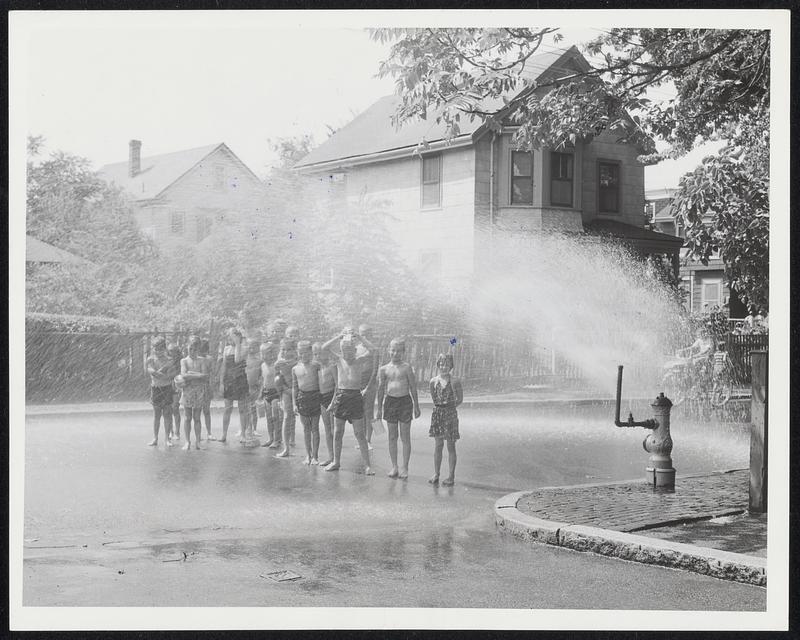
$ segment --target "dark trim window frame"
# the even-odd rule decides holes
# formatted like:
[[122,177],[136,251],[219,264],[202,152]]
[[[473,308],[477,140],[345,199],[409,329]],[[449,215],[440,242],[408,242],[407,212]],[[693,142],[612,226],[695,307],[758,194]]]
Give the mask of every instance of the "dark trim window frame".
[[170,231],[172,235],[184,235],[186,226],[186,215],[184,211],[180,210],[172,210],[170,213]]
[[574,154],[562,152],[550,152],[550,205],[557,206],[572,207],[574,203]]
[[621,191],[620,187],[621,183],[621,163],[617,161],[607,160],[598,160],[598,213],[613,214],[617,214],[621,213]]
[[517,206],[532,206],[534,185],[533,180],[534,159],[532,151],[525,151],[512,149],[510,155],[510,167],[509,204]]
[[421,208],[426,209],[440,208],[442,205],[442,153],[421,156],[421,175],[420,196]]

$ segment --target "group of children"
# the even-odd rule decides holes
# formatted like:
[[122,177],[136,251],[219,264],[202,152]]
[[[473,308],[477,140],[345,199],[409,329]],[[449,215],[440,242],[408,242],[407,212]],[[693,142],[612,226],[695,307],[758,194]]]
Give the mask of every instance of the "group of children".
[[[180,439],[180,402],[184,407],[185,450],[190,450],[193,421],[196,450],[201,440],[201,414],[205,422],[207,441],[217,440],[211,434],[212,381],[217,375],[225,404],[220,442],[226,442],[231,415],[236,402],[240,424],[240,443],[258,446],[260,437],[256,430],[259,416],[266,418],[266,441],[259,446],[278,450],[277,457],[288,457],[295,442],[296,415],[302,423],[307,465],[322,465],[327,472],[340,469],[343,437],[347,421],[352,424],[366,475],[372,475],[370,456],[373,422],[386,421],[392,478],[407,478],[411,451],[410,424],[421,415],[413,366],[404,361],[405,341],[395,337],[388,346],[389,362],[380,366],[380,352],[370,340],[371,328],[362,324],[357,331],[347,328],[323,344],[300,339],[300,330],[280,320],[271,323],[266,341],[247,340],[237,328],[229,330],[224,348],[216,362],[209,354],[209,342],[192,335],[185,358],[177,345],[168,346],[162,337],[153,342],[153,354],[147,359],[147,370],[151,377],[151,401],[154,411],[152,447],[157,445],[162,418],[167,447]],[[456,442],[459,438],[457,406],[464,400],[460,381],[452,375],[454,363],[451,354],[440,354],[437,359],[438,374],[431,379],[429,387],[433,405],[429,435],[435,439],[433,484],[439,483],[444,444],[448,447],[449,474],[441,484],[451,486],[455,480]],[[327,458],[320,463],[320,418],[323,424]],[[398,465],[398,436],[403,446],[402,462]]]

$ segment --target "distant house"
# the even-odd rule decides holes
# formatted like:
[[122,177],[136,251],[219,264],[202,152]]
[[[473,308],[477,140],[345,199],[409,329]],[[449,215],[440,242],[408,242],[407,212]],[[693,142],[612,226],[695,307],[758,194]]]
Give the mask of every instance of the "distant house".
[[226,212],[256,209],[259,205],[262,182],[224,143],[158,155],[141,157],[141,141],[130,140],[128,161],[105,165],[99,171],[100,176],[108,182],[121,187],[134,203],[136,221],[142,230],[159,243],[179,241],[195,243],[201,241],[209,234],[213,224],[224,219]]
[[[724,276],[724,265],[722,260],[717,254],[709,258],[707,266],[688,257],[688,249],[681,249],[680,274],[682,286],[687,295],[686,305],[690,311],[703,311],[718,307],[726,311],[731,319],[739,319],[748,316],[747,307],[740,300],[736,292],[729,287]],[[652,190],[645,193],[646,203],[646,212],[652,224],[659,232],[685,239],[685,230],[676,219],[673,207],[674,200],[677,188]]]
[[[493,131],[480,119],[462,118],[460,134],[448,142],[444,124],[436,124],[433,118],[409,122],[397,130],[390,121],[400,98],[385,96],[294,165],[296,171],[326,183],[327,190],[337,190],[351,202],[366,195],[390,204],[392,232],[410,266],[438,275],[451,284],[466,283],[482,259],[490,255],[495,230],[523,238],[540,231],[555,230],[613,235],[641,253],[669,254],[676,269],[681,239],[644,229],[644,165],[637,160],[642,151],[631,144],[619,144],[614,133],[608,131],[567,148],[520,151],[511,144],[515,129],[508,118],[515,102],[505,107],[502,132]],[[574,46],[565,52],[544,53],[531,58],[526,66],[529,78],[540,83],[589,68],[587,62]],[[494,108],[504,108],[500,100]]]

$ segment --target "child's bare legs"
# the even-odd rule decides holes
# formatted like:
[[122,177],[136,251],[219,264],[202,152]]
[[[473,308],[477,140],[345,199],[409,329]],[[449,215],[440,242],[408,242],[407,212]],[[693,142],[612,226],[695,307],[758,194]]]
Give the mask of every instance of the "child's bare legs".
[[266,412],[266,422],[268,439],[260,446],[265,447],[270,447],[275,441],[275,415],[273,405],[274,403],[270,402],[266,402],[265,406]]
[[436,436],[435,440],[434,459],[434,475],[429,480],[430,484],[435,484],[439,482],[440,472],[443,454],[444,439]]
[[[404,479],[408,478],[408,471],[411,452],[410,423],[399,422],[399,426],[400,438],[402,442],[403,450],[403,464],[400,470],[399,478]],[[395,452],[396,450],[396,440],[395,442]]]
[[[158,438],[161,420],[162,408],[157,406],[153,406],[154,414],[153,431],[154,439],[148,443],[148,446],[156,446],[158,442]],[[168,442],[169,439],[169,433],[166,429],[166,417],[165,420],[165,437]]]
[[184,431],[186,440],[183,449],[188,451],[190,448],[192,422],[193,410],[189,407],[185,407]]
[[250,416],[250,408],[247,396],[242,396],[237,402],[237,410],[240,426],[240,436],[242,440],[250,435],[251,435]]
[[228,430],[233,409],[233,400],[226,398],[225,401],[225,406],[223,416],[223,424],[222,426],[223,430],[222,437],[220,440],[222,443],[226,442]]
[[164,423],[165,440],[167,448],[168,447],[174,446],[171,440],[173,427],[172,424],[172,411],[171,407],[162,407],[162,412]]
[[358,442],[363,463],[365,467],[364,472],[365,475],[374,475],[374,472],[371,470],[368,444],[366,438],[365,420],[362,418],[353,421],[354,434]]
[[319,425],[320,415],[311,416],[310,422],[311,438],[311,464],[315,465],[319,464],[318,455],[320,440]]
[[392,478],[398,477],[399,473],[397,461],[398,445],[398,422],[387,422],[388,442],[389,453],[392,467],[387,475]]
[[446,486],[450,486],[454,484],[454,477],[457,459],[456,452],[456,440],[447,440],[447,441],[449,472],[448,478],[441,482]]
[[210,402],[204,404],[202,411],[204,420],[205,422],[207,438],[210,441],[214,440],[211,431],[211,419]]
[[324,467],[332,462],[334,457],[333,450],[333,431],[331,422],[332,420],[332,414],[325,407],[321,411],[321,416],[325,434],[326,445],[328,453],[328,458],[325,462],[321,463]]
[[257,430],[258,412],[256,404],[256,399],[257,401],[259,395],[255,394],[250,397],[248,401],[249,405],[249,423],[252,429],[252,433],[255,435]]
[[340,469],[340,465],[343,437],[346,423],[344,419],[338,418],[334,418],[335,424],[333,456],[333,461],[325,467],[325,471],[334,471]]
[[365,391],[363,399],[364,401],[364,410],[365,434],[367,443],[371,443],[371,441],[373,430],[372,423],[374,419],[374,408],[376,396],[376,389],[374,385],[370,385]]
[[180,395],[177,395],[178,400],[174,401],[172,405],[173,428],[172,431],[173,435],[178,439],[180,439],[181,425],[181,417],[180,406],[179,401]]
[[194,420],[195,442],[195,449],[200,449],[199,445],[201,433],[201,416],[202,410],[199,406],[192,409],[192,415]]
[[283,448],[277,457],[287,457],[289,454],[289,448],[294,439],[294,429],[295,417],[292,405],[292,400],[290,392],[283,392],[282,397],[283,420],[282,429]]
[[307,465],[311,465],[312,453],[311,430],[311,417],[301,415],[300,419],[304,432],[304,442],[307,455],[303,462]]

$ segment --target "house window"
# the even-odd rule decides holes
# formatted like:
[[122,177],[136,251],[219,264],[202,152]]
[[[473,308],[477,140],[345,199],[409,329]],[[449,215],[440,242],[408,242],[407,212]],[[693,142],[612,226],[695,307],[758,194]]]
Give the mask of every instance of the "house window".
[[619,200],[620,168],[618,163],[600,162],[598,164],[599,179],[598,182],[599,204],[599,212],[604,213],[619,213]]
[[225,191],[225,166],[220,164],[216,164],[213,168],[214,182],[214,189],[218,191]]
[[550,201],[552,205],[563,206],[573,206],[573,182],[574,158],[572,154],[566,153],[551,152],[551,186]]
[[181,211],[171,211],[171,222],[170,227],[172,235],[183,235],[185,231],[185,213]]
[[441,274],[441,250],[426,250],[420,252],[420,270],[425,276],[439,277]]
[[204,239],[210,234],[212,222],[211,217],[206,214],[201,214],[196,217],[196,237],[198,242]]
[[722,286],[721,279],[703,279],[701,282],[701,309],[705,311],[715,307],[722,307],[722,299],[721,290]]
[[441,155],[434,155],[422,157],[422,207],[437,207],[441,206]]
[[532,152],[519,151],[511,151],[511,196],[510,200],[511,204],[533,205],[533,156]]

